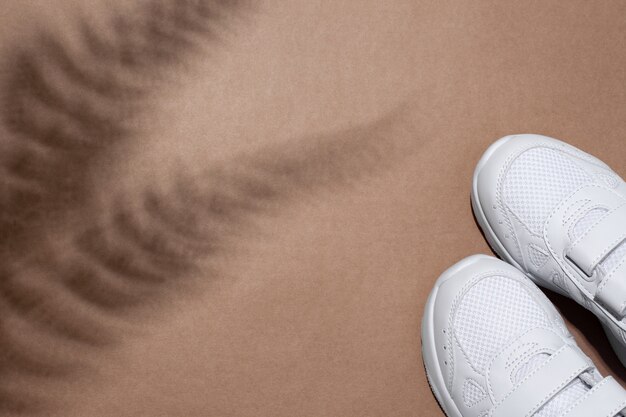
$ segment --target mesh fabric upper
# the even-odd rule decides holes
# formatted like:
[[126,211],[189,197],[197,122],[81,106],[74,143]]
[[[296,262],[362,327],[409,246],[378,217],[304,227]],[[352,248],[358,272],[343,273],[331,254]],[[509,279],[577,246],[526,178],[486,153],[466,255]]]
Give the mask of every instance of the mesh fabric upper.
[[484,278],[477,283],[464,295],[457,309],[453,325],[458,340],[473,366],[480,372],[484,374],[491,360],[511,341],[518,338],[523,333],[534,328],[542,326],[551,327],[550,320],[542,309],[520,283],[510,278],[499,276]]
[[588,211],[574,226],[572,232],[572,239],[576,239],[578,237],[582,235],[601,219],[608,213],[608,209],[602,208],[595,208]]
[[549,255],[540,248],[535,245],[528,245],[529,258],[533,265],[539,268],[543,266],[549,259]]
[[479,402],[485,398],[487,394],[482,386],[477,382],[472,379],[467,379],[464,384],[463,396],[465,404],[469,407],[471,407]]
[[562,152],[547,148],[533,148],[519,155],[509,168],[504,180],[503,191],[504,201],[516,216],[534,233],[541,234],[546,219],[562,200],[582,185],[593,180],[587,173]]
[[[478,372],[485,374],[490,363],[500,352],[526,332],[537,327],[552,327],[553,323],[543,309],[523,285],[513,279],[502,276],[491,276],[479,281],[465,293],[458,306],[453,322],[453,327],[458,340],[468,359]],[[539,410],[533,417],[558,417],[572,404],[588,391],[589,387],[581,380],[577,379],[556,395]],[[541,353],[528,358],[511,375],[513,383],[519,383],[522,379],[549,359],[550,355]],[[484,391],[477,383],[467,380],[464,387],[464,401],[469,407],[476,401],[480,401]]]

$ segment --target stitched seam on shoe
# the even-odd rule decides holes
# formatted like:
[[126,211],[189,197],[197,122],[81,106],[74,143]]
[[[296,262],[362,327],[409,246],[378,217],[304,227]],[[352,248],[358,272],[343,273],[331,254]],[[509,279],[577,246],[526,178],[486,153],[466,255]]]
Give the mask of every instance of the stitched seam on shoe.
[[[587,199],[582,199],[572,203],[572,206],[576,204],[582,203],[576,210],[568,215],[568,217],[563,219],[562,222],[563,227],[586,208],[590,203],[591,205],[591,200]],[[570,230],[574,227],[572,226],[574,225],[570,226]],[[569,211],[567,208],[565,211]]]
[[[497,269],[475,275],[461,289],[455,298],[451,306],[450,313],[448,320],[448,327],[453,334],[455,343],[472,369],[479,375],[484,376],[484,374],[475,368],[474,364],[470,361],[468,356],[459,341],[456,334],[456,330],[453,325],[454,317],[455,317],[460,303],[462,299],[469,290],[472,287],[478,283],[478,282],[491,277],[507,276],[506,271]],[[450,387],[452,384],[450,380]]]
[[512,223],[508,215],[507,210],[512,213],[510,209],[504,200],[502,193],[503,184],[506,176],[513,162],[523,153],[533,148],[521,150],[515,154],[509,155],[502,167],[498,176],[496,187],[496,200],[502,216],[507,224],[510,232],[514,237],[513,241],[523,261],[523,256],[521,246],[518,240]]
[[572,247],[577,245],[578,244],[587,236],[593,231],[595,227],[599,225],[603,220],[611,214],[618,210],[620,208],[624,206],[624,204],[621,204],[621,205],[610,211],[606,213],[589,227],[590,228],[586,231],[580,236],[572,243]]
[[[467,378],[464,384],[463,401],[468,408],[472,408],[478,404],[486,398],[488,394],[487,394],[482,386],[477,382],[470,378]],[[478,399],[470,402],[466,401],[465,392],[467,384],[468,385],[473,385],[477,387],[482,391],[483,395]]]
[[[594,390],[590,390],[581,397],[570,406],[561,416],[561,417],[565,417],[580,404],[582,403],[596,392]],[[602,381],[593,387],[596,390],[600,388],[608,382],[608,378],[607,378]]]
[[[586,289],[585,285],[581,282],[577,272],[563,260],[559,258],[559,256],[551,243],[551,240],[548,235],[548,226],[553,218],[557,215],[563,204],[560,204],[553,210],[544,226],[543,238],[553,257],[565,273],[565,276],[573,282],[575,286],[587,300],[597,305],[598,304],[594,299],[592,294]],[[573,192],[569,196],[563,200],[565,202],[571,197],[585,188],[596,188],[604,190],[613,194],[622,199],[623,197],[607,187],[594,184],[586,184],[581,186]],[[624,328],[619,327],[621,332],[625,332]]]
[[585,369],[589,369],[587,364],[587,368],[581,369],[583,370],[578,370],[570,374],[566,379],[567,382],[554,389],[541,400],[533,407],[533,410],[527,413],[525,417],[530,417],[544,404],[550,399],[555,396],[558,392],[562,391],[574,378],[584,372]]
[[555,352],[555,354],[540,366],[531,372],[526,376],[507,394],[503,398],[496,406],[496,409],[504,403],[509,397],[515,393],[517,389],[541,370],[547,366],[551,363],[557,358],[559,354],[570,346],[565,345]]
[[[610,215],[614,213],[626,205],[626,203],[624,203],[607,213],[598,220],[584,233],[572,243],[568,252],[570,252],[574,247],[578,245],[599,225]],[[612,250],[616,247],[618,243],[626,239],[626,233],[624,233],[602,251],[600,255],[593,260],[588,266],[589,269],[591,269]]]
[[[508,156],[503,165],[497,180],[496,193],[496,198],[501,211],[514,238],[514,242],[518,251],[521,255],[523,257],[521,246],[515,234],[510,220],[504,210],[505,203],[501,191],[506,174],[508,173],[514,161],[519,158],[522,154],[535,149],[546,149],[567,154],[567,156],[583,161],[585,161],[573,154],[572,150],[558,144],[547,144],[538,144],[526,147],[513,154]],[[521,221],[520,222],[528,231],[528,227]],[[510,208],[506,206],[512,214],[514,214]],[[531,232],[532,235],[537,236],[541,236]],[[547,222],[547,220],[544,224],[544,229]],[[583,169],[587,174],[588,174],[587,170]],[[593,162],[589,162],[595,165]]]
[[[585,288],[584,283],[582,283],[572,267],[569,266],[566,262],[562,261],[551,243],[551,240],[548,235],[548,226],[562,207],[563,203],[557,206],[552,212],[548,218],[544,226],[544,235],[543,237],[546,244],[553,257],[565,272],[566,270],[566,276],[578,283],[577,288],[583,292],[588,298],[593,298],[589,291]],[[572,196],[584,189],[593,187],[607,190],[606,188],[593,184],[586,184],[579,187],[563,200],[564,203]]]
[[[492,411],[492,415],[509,397],[515,393],[517,389],[530,379],[534,375],[554,361],[563,350],[570,347],[569,345],[565,345],[555,352],[555,354],[540,366],[530,373],[518,383],[514,389],[510,392],[496,405]],[[543,404],[561,390],[568,384],[578,375],[584,371],[577,370],[568,376],[565,383],[560,383],[560,385],[547,394],[542,400],[537,403],[525,417],[531,417],[536,411]]]
[[[510,353],[506,362],[505,365],[508,368],[512,366],[517,362],[518,362],[519,358],[513,358],[513,356],[515,352],[511,352],[513,353]],[[520,346],[520,350],[528,345],[530,347],[524,352],[528,352],[533,350],[536,349],[537,343],[535,342],[528,342],[521,345]]]
[[624,233],[619,237],[606,248],[597,258],[593,260],[589,266],[590,270],[594,265],[596,265],[605,257],[618,246],[620,242],[624,241],[626,238],[626,233]]
[[615,276],[615,272],[620,268],[626,263],[626,256],[625,258],[621,260],[619,264],[612,270],[600,284],[597,289],[596,294],[596,296],[601,296],[602,293],[609,281],[611,281]]
[[[494,403],[495,403],[495,393],[491,384],[489,376],[491,368],[493,367],[493,363],[497,360],[498,356],[497,354],[490,362],[487,370],[486,379],[488,391]],[[554,329],[549,328],[545,326],[539,326],[527,330],[520,335],[517,340],[518,340],[524,337],[528,334],[539,329],[547,331],[553,333],[558,337],[560,336],[554,332]],[[510,392],[507,396],[511,394]]]
[[533,356],[545,353],[546,354],[553,354],[554,351],[544,348],[538,348],[533,351],[527,352],[517,360],[515,368],[511,370],[510,378],[512,383],[514,383],[514,373],[519,370],[518,368],[524,363],[532,358]]

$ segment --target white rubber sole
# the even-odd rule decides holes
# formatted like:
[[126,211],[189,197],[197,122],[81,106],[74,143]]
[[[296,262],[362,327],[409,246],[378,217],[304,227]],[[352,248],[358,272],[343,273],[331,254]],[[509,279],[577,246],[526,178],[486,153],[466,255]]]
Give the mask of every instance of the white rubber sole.
[[434,314],[434,309],[439,288],[443,283],[469,266],[484,259],[493,259],[486,255],[474,255],[459,262],[444,272],[436,282],[433,289],[430,294],[426,304],[422,322],[421,336],[422,342],[422,357],[428,381],[431,389],[440,406],[447,417],[463,417],[451,397],[447,389],[444,376],[440,368],[435,345]]

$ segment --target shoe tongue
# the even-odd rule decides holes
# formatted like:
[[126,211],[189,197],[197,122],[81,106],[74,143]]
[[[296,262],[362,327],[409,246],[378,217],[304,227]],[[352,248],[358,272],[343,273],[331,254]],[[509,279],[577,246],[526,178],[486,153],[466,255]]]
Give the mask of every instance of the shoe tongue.
[[[595,376],[590,374],[585,374],[573,381],[557,394],[539,410],[532,417],[557,417],[561,415],[580,398],[588,392],[596,381]],[[548,353],[538,353],[519,365],[517,369],[513,372],[513,380],[514,384],[520,383],[522,379],[538,368],[552,356]]]

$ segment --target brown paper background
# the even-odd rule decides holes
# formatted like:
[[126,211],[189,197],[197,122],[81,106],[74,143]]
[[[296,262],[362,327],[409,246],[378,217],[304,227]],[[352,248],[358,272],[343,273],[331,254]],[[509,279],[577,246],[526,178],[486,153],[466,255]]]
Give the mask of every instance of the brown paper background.
[[[153,335],[128,342],[118,352],[118,361],[102,360],[104,379],[68,388],[68,403],[76,416],[252,416],[257,417],[442,416],[426,382],[420,355],[420,320],[426,297],[440,273],[460,258],[476,253],[491,253],[474,221],[469,202],[469,187],[474,166],[489,143],[510,133],[540,133],[560,138],[595,155],[625,175],[626,145],[626,4],[622,0],[586,1],[353,1],[262,2],[216,57],[192,75],[181,75],[186,87],[171,93],[161,104],[167,109],[155,130],[167,149],[168,138],[186,138],[197,157],[216,149],[226,153],[264,143],[292,140],[366,123],[401,107],[416,150],[384,173],[349,189],[324,194],[293,205],[277,218],[265,219],[263,237],[253,241],[231,269],[231,277],[172,313]],[[604,374],[613,374],[626,383],[626,371],[618,362],[596,320],[588,312],[561,297],[550,295],[563,313],[582,348],[592,356]],[[62,25],[75,6],[72,2],[8,2],[2,33],[7,45],[29,31],[32,16]]]

